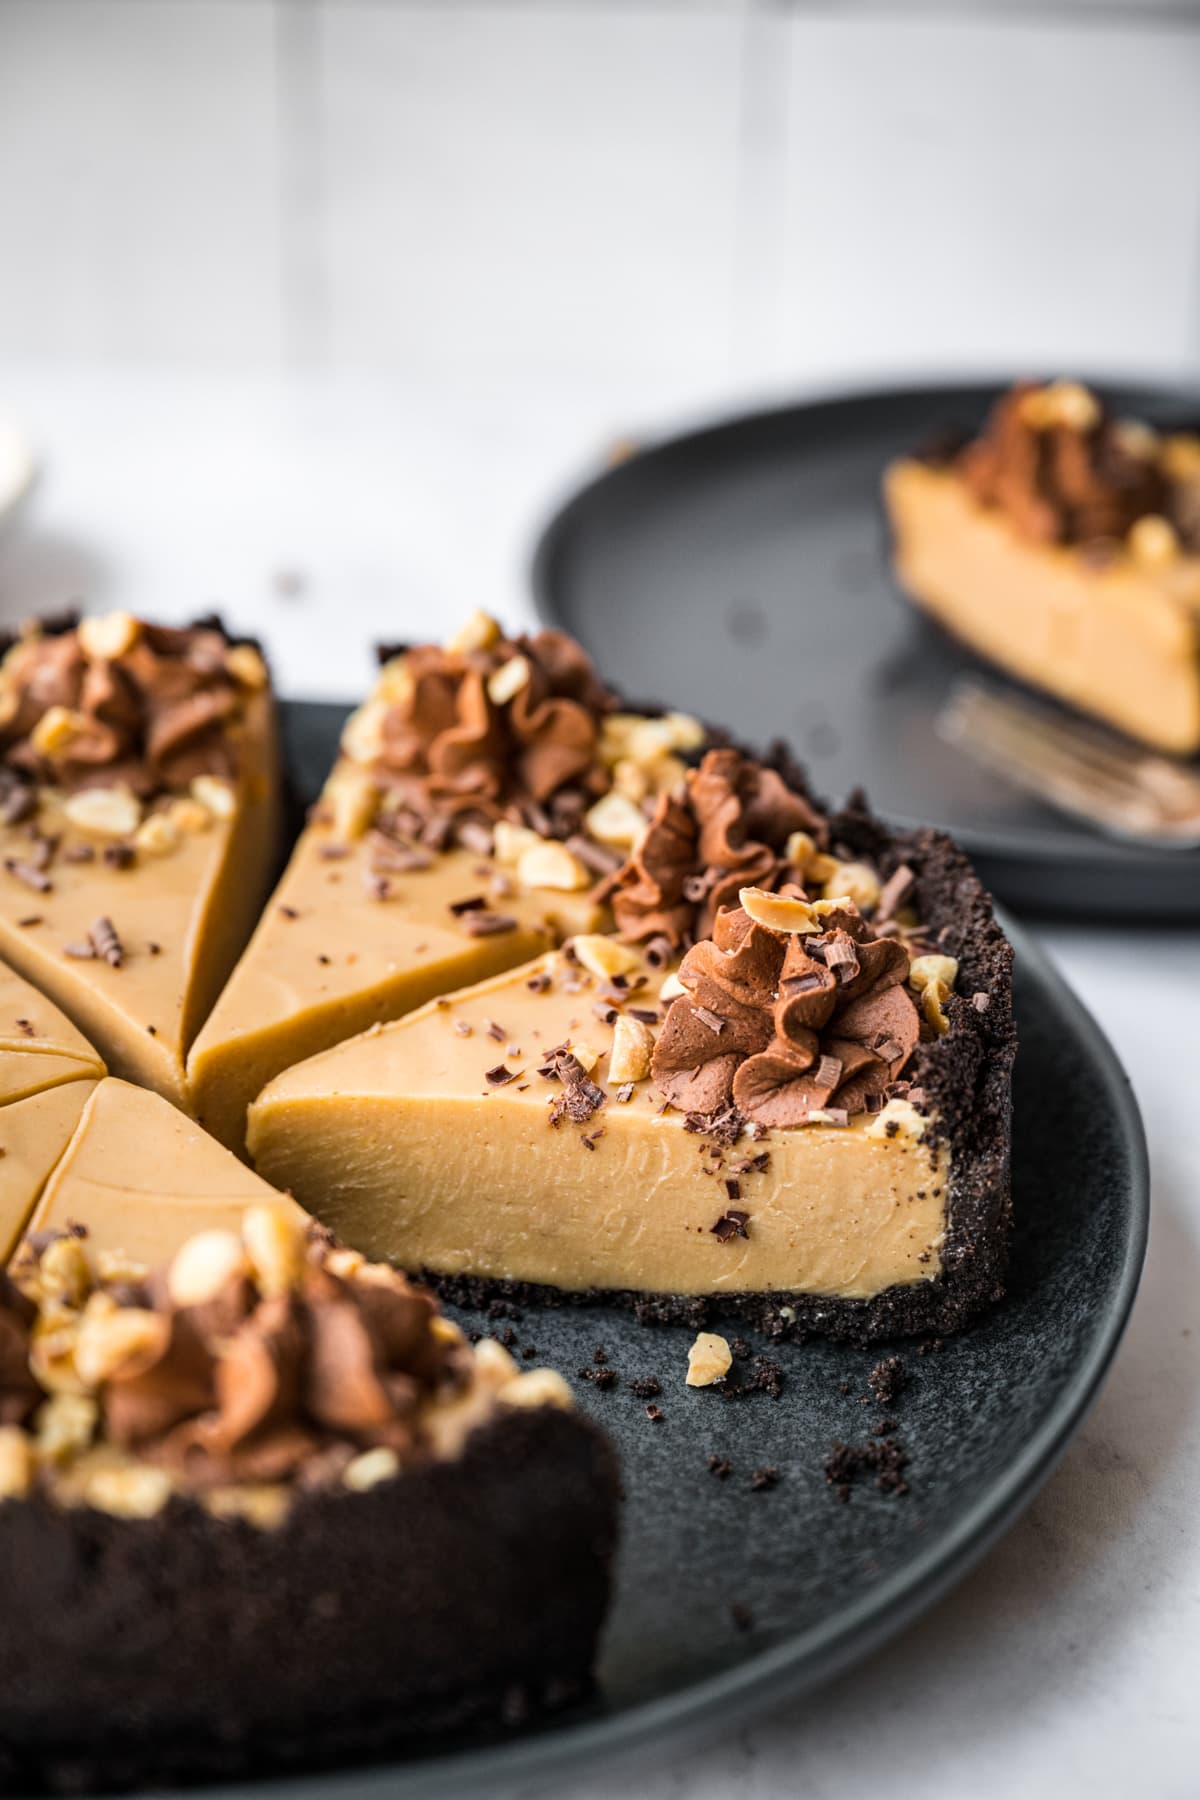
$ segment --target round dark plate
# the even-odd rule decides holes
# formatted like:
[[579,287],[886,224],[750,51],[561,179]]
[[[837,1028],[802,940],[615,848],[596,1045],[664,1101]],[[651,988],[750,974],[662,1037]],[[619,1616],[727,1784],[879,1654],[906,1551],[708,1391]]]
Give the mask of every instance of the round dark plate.
[[[884,466],[947,424],[977,426],[1001,384],[872,393],[747,416],[648,449],[600,476],[566,504],[543,535],[532,570],[536,600],[545,619],[565,626],[588,647],[609,679],[634,696],[663,696],[756,742],[783,736],[809,765],[818,791],[840,797],[861,783],[886,817],[941,824],[965,845],[994,891],[1012,905],[1091,916],[1200,917],[1200,853],[1155,851],[1117,842],[1066,820],[984,771],[939,739],[932,724],[956,675],[984,666],[913,611],[900,595],[889,572],[880,486]],[[1200,396],[1096,384],[1117,412],[1177,430],[1200,417]]]
[[[908,1382],[889,1412],[910,1455],[908,1495],[889,1497],[864,1480],[843,1505],[825,1481],[823,1465],[835,1438],[861,1442],[882,1409],[860,1404],[876,1353],[817,1342],[769,1351],[783,1370],[783,1393],[732,1400],[684,1388],[688,1329],[639,1327],[626,1312],[601,1308],[530,1310],[508,1322],[460,1312],[463,1322],[515,1336],[573,1379],[582,1406],[610,1429],[621,1451],[627,1495],[615,1602],[601,1657],[601,1695],[588,1709],[530,1735],[487,1745],[449,1747],[438,1757],[281,1783],[287,1795],[416,1797],[503,1792],[521,1782],[564,1780],[622,1752],[657,1752],[674,1740],[727,1730],[745,1716],[817,1686],[881,1645],[959,1580],[1036,1493],[1082,1419],[1121,1337],[1143,1262],[1148,1210],[1146,1152],[1140,1119],[1126,1078],[1102,1033],[1026,934],[1010,925],[1017,950],[1016,1008],[1021,1042],[1016,1078],[1014,1188],[1017,1220],[1008,1298],[975,1328],[922,1355],[915,1344],[898,1343]],[[316,706],[289,708],[288,726],[303,789],[311,797],[328,761],[342,712]],[[599,1344],[621,1381],[607,1393],[577,1377]],[[652,1422],[627,1382],[651,1374],[661,1382],[661,1422]],[[758,1493],[749,1486],[753,1470],[777,1467],[778,1486]],[[735,1472],[722,1482],[706,1468],[712,1453],[730,1458]],[[749,1629],[739,1629],[733,1608],[748,1608]]]

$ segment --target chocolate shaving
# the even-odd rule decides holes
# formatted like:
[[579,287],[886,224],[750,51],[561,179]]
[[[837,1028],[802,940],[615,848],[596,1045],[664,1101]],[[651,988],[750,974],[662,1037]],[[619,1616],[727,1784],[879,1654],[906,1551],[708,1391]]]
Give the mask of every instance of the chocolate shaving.
[[448,903],[448,910],[456,917],[461,918],[470,913],[486,910],[488,904],[486,895],[481,894]]
[[40,893],[48,893],[53,891],[53,884],[46,874],[31,862],[16,858],[5,858],[4,865],[6,871],[26,886]]
[[691,1013],[712,1032],[719,1033],[725,1029],[727,1021],[717,1013],[706,1007],[692,1005],[690,1009]]
[[888,878],[882,887],[876,909],[876,918],[881,921],[892,919],[908,899],[915,885],[915,873],[909,865],[901,864]]
[[127,871],[136,864],[136,852],[132,845],[122,842],[107,844],[102,853],[102,859],[105,865],[119,871]]
[[466,914],[462,922],[469,935],[476,937],[488,937],[503,934],[518,929],[518,920],[513,916],[489,912],[473,911]]
[[90,928],[89,935],[97,956],[105,961],[113,968],[119,968],[123,965],[124,955],[123,947],[113,923],[107,916],[101,916]]
[[490,1086],[496,1087],[505,1085],[517,1079],[521,1071],[511,1071],[505,1064],[501,1063],[485,1071],[485,1078]]
[[749,1213],[739,1209],[728,1209],[709,1229],[723,1243],[738,1237],[745,1239],[749,1237],[748,1227]]

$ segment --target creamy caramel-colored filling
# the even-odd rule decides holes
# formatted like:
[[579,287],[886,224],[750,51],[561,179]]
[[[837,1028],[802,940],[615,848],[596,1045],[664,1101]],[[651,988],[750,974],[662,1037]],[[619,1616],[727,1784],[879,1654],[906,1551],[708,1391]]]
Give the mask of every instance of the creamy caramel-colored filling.
[[[45,1185],[75,1130],[85,1106],[96,1085],[95,1079],[69,1079],[0,1106],[0,1268],[7,1262]],[[52,1067],[62,1060],[48,1057],[41,1060]]]
[[1093,567],[1078,547],[1035,544],[1022,538],[1001,511],[980,507],[955,474],[906,459],[889,469],[884,487],[895,540],[895,570],[904,588],[957,636],[1006,669],[1134,735],[1172,752],[1187,753],[1200,747],[1200,558],[1183,557],[1153,570],[1127,555]]
[[211,1228],[236,1229],[247,1206],[269,1204],[297,1214],[294,1203],[249,1170],[191,1121],[157,1095],[112,1078],[97,1084],[79,1121],[78,1129],[50,1178],[30,1223],[30,1230],[62,1229],[72,1222],[87,1223],[89,1252],[121,1252],[150,1267],[168,1260],[187,1236]]
[[[243,769],[232,819],[213,818],[207,829],[182,832],[175,846],[161,855],[140,850],[134,867],[119,870],[103,860],[104,842],[71,825],[54,798],[44,797],[37,821],[40,831],[74,845],[90,843],[96,854],[91,862],[71,862],[60,850],[47,872],[51,890],[37,893],[2,864],[29,859],[29,825],[0,828],[0,954],[17,972],[48,996],[89,1037],[113,1071],[156,1091],[180,1106],[188,1105],[184,1064],[187,1049],[257,918],[277,852],[278,808],[272,703],[265,692],[250,699],[241,746]],[[82,944],[99,917],[110,917],[125,953],[119,969],[98,958],[82,961],[65,954],[67,944]]]
[[[614,1027],[595,1016],[598,982],[556,954],[330,1050],[275,1079],[251,1109],[249,1143],[257,1168],[367,1254],[417,1270],[533,1281],[573,1291],[594,1287],[691,1294],[774,1290],[862,1298],[938,1275],[945,1229],[949,1155],[922,1136],[925,1127],[910,1107],[893,1105],[886,1118],[856,1117],[846,1128],[818,1123],[740,1142],[714,1156],[710,1139],[689,1133],[646,1078],[621,1102],[607,1076]],[[550,1126],[547,1109],[562,1088],[535,1073],[551,1048],[565,1040],[596,1056],[591,1078],[608,1092],[608,1102],[585,1123]],[[746,1235],[722,1239],[711,1228],[731,1206],[747,1212]],[[766,1150],[767,1168],[734,1174],[734,1166]],[[485,1074],[502,1064],[519,1078],[497,1086]],[[542,972],[551,978],[548,992],[533,992],[527,982]]]
[[[196,1115],[225,1145],[243,1150],[247,1106],[272,1077],[283,1069],[383,1020],[399,1017],[434,997],[522,963],[570,931],[590,929],[597,913],[585,892],[517,891],[494,893],[495,863],[460,848],[438,855],[429,869],[388,875],[386,898],[370,897],[371,850],[365,837],[346,843],[328,822],[318,819],[305,831],[244,955],[192,1049],[188,1065]],[[517,919],[518,929],[474,938],[450,905],[483,895],[490,910]]]

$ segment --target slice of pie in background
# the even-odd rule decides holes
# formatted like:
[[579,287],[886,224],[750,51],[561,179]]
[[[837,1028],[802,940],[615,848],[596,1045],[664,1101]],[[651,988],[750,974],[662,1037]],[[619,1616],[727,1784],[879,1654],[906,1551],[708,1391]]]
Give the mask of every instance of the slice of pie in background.
[[1139,422],[1112,420],[1092,393],[1074,382],[1022,383],[1000,399],[980,436],[962,447],[898,460],[886,472],[884,488],[898,581],[911,598],[961,641],[1006,671],[1162,750],[1188,756],[1200,749],[1200,436],[1160,436]]

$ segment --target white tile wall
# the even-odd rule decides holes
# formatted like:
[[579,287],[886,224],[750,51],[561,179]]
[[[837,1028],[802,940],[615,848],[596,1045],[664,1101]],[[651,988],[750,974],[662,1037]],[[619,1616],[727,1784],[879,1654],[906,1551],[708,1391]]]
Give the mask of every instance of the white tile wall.
[[318,127],[326,152],[325,222],[334,360],[411,366],[607,368],[726,367],[729,361],[743,8],[681,14],[675,9],[525,5],[372,5],[340,0],[320,10],[321,106]]
[[1175,371],[1200,364],[1200,0],[1071,0],[1066,4],[821,6],[745,0],[0,0],[0,357],[384,369],[432,380],[509,371],[515,380],[680,381],[700,395],[922,367],[1041,361]]
[[278,221],[279,176],[274,59],[274,6],[265,0],[0,0],[0,352],[11,356],[255,361],[277,357],[280,345]]

